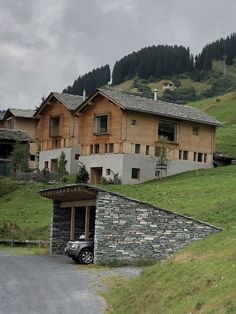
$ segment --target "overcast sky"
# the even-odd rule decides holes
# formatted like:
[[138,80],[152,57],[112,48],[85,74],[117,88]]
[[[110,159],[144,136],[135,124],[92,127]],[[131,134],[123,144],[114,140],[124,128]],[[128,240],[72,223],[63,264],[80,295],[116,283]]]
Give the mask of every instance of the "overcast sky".
[[1,71],[0,82],[0,109],[14,108],[35,108],[40,102],[42,95],[46,96],[52,91],[60,91],[67,86],[72,84],[75,78],[97,67],[108,64],[112,67],[115,61],[127,54],[149,45],[168,44],[189,46],[192,53],[196,54],[208,43],[231,34],[236,31],[235,20],[236,0],[208,0],[204,1],[188,0],[52,0],[0,0],[0,67]]

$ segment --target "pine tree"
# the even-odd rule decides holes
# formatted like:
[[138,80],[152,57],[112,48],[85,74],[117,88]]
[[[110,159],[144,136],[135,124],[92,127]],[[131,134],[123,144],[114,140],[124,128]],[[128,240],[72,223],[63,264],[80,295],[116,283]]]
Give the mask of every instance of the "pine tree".
[[58,160],[57,167],[57,175],[60,183],[62,178],[62,177],[66,175],[67,173],[66,168],[66,164],[67,162],[65,158],[65,153],[62,151],[60,156]]

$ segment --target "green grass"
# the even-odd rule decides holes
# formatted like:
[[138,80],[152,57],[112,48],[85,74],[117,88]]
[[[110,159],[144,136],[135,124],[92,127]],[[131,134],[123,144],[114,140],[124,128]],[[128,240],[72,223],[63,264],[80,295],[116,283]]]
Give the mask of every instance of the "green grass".
[[26,239],[37,239],[48,240],[50,233],[50,215],[51,201],[40,196],[37,192],[41,189],[45,188],[46,186],[42,184],[38,184],[29,184],[19,185],[18,188],[11,192],[0,197],[0,213],[1,217],[0,224],[0,238]]
[[12,255],[45,255],[49,254],[49,249],[47,248],[29,247],[9,247],[0,245],[0,253],[6,253]]
[[110,289],[104,294],[111,307],[108,313],[137,313],[137,308],[139,313],[181,314],[188,313],[236,313],[236,301],[235,297],[236,285],[236,196],[236,165],[227,167],[187,173],[168,178],[165,180],[132,186],[108,186],[109,190],[115,191],[137,199],[150,202],[161,207],[171,209],[179,213],[194,217],[214,224],[225,229],[221,233],[206,238],[189,246],[174,257],[163,263],[158,263],[154,266],[146,268],[139,277],[130,281],[119,282],[119,284],[110,283]]

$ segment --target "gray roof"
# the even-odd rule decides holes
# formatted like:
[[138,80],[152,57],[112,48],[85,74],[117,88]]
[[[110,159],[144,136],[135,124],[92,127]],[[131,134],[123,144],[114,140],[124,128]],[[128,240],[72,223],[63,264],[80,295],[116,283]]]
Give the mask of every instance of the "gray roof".
[[10,129],[4,128],[0,128],[0,140],[4,140],[17,141],[17,140],[21,142],[34,142],[30,136],[25,132],[20,130]]
[[220,122],[206,114],[198,109],[188,106],[165,102],[160,100],[155,100],[122,92],[109,89],[98,89],[98,91],[112,100],[125,110],[129,110],[153,114],[157,115],[176,119],[185,120],[217,126],[223,126]]
[[73,111],[77,109],[79,105],[83,102],[83,97],[78,95],[74,95],[63,93],[53,92],[52,94],[61,102],[71,111]]
[[28,109],[21,109],[9,108],[8,111],[13,115],[17,117],[33,118],[35,111],[36,110]]

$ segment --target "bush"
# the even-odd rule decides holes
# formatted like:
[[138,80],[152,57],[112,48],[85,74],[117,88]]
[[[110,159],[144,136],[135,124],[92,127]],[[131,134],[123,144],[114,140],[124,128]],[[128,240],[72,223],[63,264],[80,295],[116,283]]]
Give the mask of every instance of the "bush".
[[79,183],[87,183],[89,179],[89,175],[85,167],[85,165],[81,165],[78,173],[76,177],[76,181],[74,182]]

